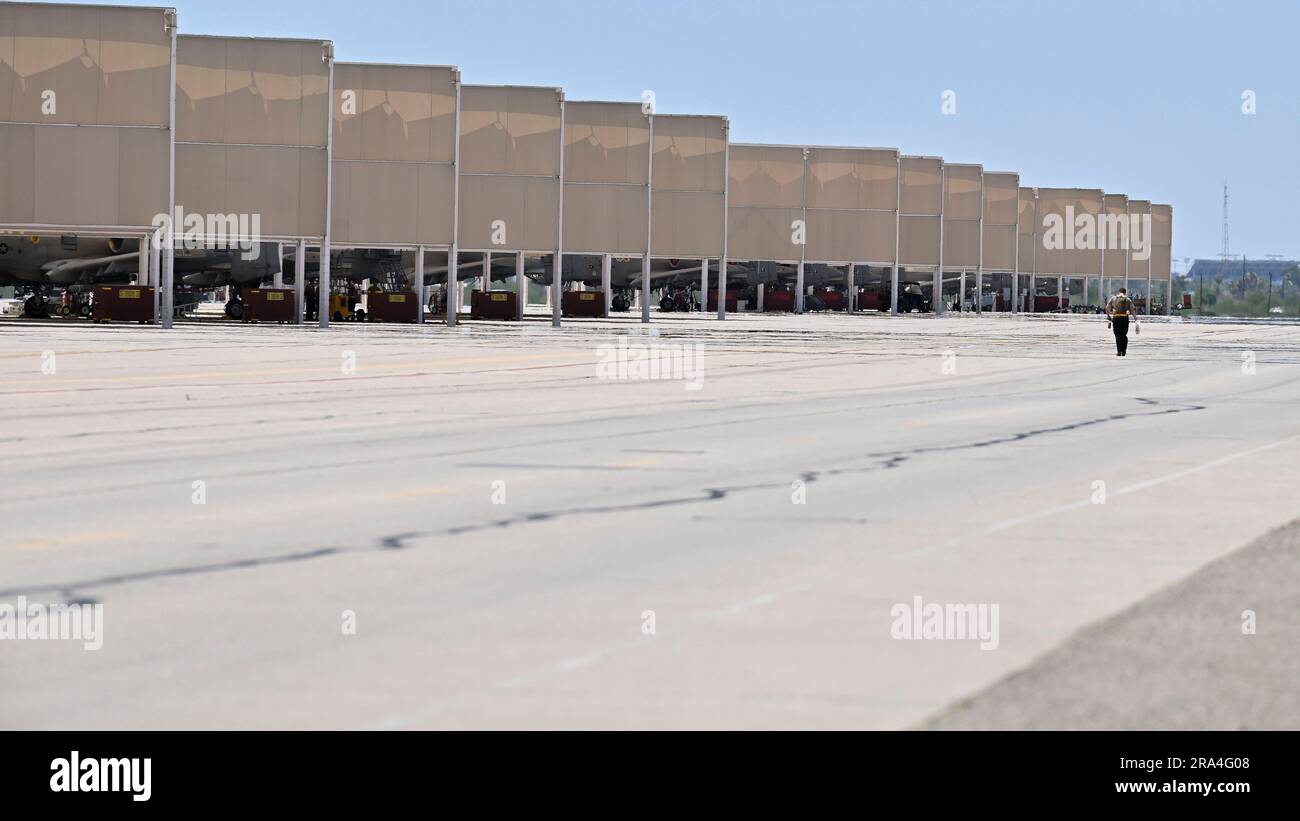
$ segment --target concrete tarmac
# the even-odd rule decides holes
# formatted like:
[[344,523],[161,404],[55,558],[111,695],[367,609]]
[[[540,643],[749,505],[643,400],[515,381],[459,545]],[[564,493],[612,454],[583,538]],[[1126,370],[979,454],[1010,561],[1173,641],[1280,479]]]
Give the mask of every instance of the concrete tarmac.
[[[1101,319],[1073,317],[739,316],[720,324],[710,318],[657,317],[651,337],[631,318],[566,323],[465,323],[463,327],[179,325],[169,333],[146,327],[0,320],[0,601],[102,603],[103,649],[88,652],[76,641],[0,640],[0,728],[776,728],[1297,726],[1295,675],[1300,645],[1277,641],[1279,625],[1295,625],[1294,550],[1257,565],[1250,544],[1300,517],[1300,325],[1149,321],[1121,360]],[[922,604],[997,606],[996,640],[899,638],[898,610]],[[634,379],[642,359],[701,366],[691,379]],[[1273,661],[1248,678],[1219,675],[1263,650]],[[1241,565],[1232,585],[1199,581]],[[1256,613],[1258,632],[1243,632],[1243,612]]]

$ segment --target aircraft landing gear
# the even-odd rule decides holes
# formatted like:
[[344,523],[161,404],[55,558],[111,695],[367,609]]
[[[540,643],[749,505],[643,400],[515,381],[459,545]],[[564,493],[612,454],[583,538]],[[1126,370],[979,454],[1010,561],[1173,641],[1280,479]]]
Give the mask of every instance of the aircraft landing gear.
[[675,312],[690,313],[696,310],[697,306],[690,291],[684,288],[665,290],[661,300],[660,307],[660,312]]
[[28,318],[47,318],[49,314],[49,305],[45,298],[43,293],[38,292],[27,298],[24,304],[24,316]]
[[239,289],[232,287],[229,299],[225,305],[225,312],[226,316],[234,320],[242,320],[244,309]]

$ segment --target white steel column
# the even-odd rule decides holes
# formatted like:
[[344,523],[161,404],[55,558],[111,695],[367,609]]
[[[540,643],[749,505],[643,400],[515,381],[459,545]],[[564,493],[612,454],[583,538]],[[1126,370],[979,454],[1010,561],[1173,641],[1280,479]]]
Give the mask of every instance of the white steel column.
[[417,324],[425,324],[425,291],[424,287],[425,247],[422,245],[417,247],[415,255],[413,291],[417,302]]
[[726,148],[724,155],[723,225],[722,252],[718,274],[718,320],[725,320],[726,312],[726,299],[728,272],[729,226],[729,122],[724,121],[724,141]]
[[161,257],[155,255],[152,267],[154,277],[159,280],[158,287],[162,288],[159,323],[162,328],[171,329],[173,320],[174,244],[175,226],[170,223],[176,212],[176,187],[175,182],[176,150],[176,101],[177,47],[178,26],[175,10],[168,10],[165,14],[170,41],[169,94],[169,160],[168,183],[168,217],[159,240],[162,246]]
[[318,299],[318,326],[322,328],[328,328],[330,320],[331,294],[330,267],[330,250],[328,244],[323,243],[319,248]]
[[484,253],[482,270],[481,287],[484,295],[491,291],[491,276],[492,254],[490,251]]
[[898,316],[899,295],[898,291],[899,281],[901,230],[901,155],[896,155],[896,186],[895,233],[895,251],[891,275],[890,306],[890,316]]
[[558,227],[556,251],[553,262],[551,291],[552,297],[552,326],[556,328],[561,327],[563,285],[564,198],[565,162],[565,149],[563,136],[565,132],[566,106],[562,91],[560,91],[560,139],[558,184],[559,188],[558,203]]
[[612,309],[612,255],[607,253],[602,256],[601,285],[604,307],[603,313],[606,318],[610,316]]
[[764,303],[765,297],[765,286],[763,283],[759,283],[757,287],[757,312],[761,313],[764,312],[765,307]]
[[149,242],[150,244],[150,235],[146,234],[140,238],[138,245],[138,258],[137,285],[143,287],[147,287],[155,284],[151,276]]
[[164,244],[162,255],[162,273],[160,285],[160,323],[162,328],[171,329],[173,322],[173,312],[174,296],[173,292],[174,274],[174,232],[167,231],[168,240]]
[[650,313],[650,298],[651,294],[650,273],[650,269],[651,259],[649,254],[645,254],[642,259],[641,304],[642,323],[647,324],[651,322]]
[[851,263],[847,267],[846,282],[846,312],[850,315],[855,314],[857,298],[855,282],[855,265]]
[[162,237],[166,235],[164,230],[154,232],[151,236],[149,250],[151,276],[155,283],[155,310],[155,322],[159,321],[159,312],[160,290],[157,286],[160,281],[160,273],[163,255],[162,248]]
[[151,275],[151,262],[152,258],[151,243],[151,234],[146,234],[139,240],[138,251],[138,262],[137,285],[144,287],[154,286],[152,304],[154,325],[159,323],[160,291],[152,281],[151,276],[156,279],[156,273]]
[[305,306],[306,261],[307,251],[306,240],[299,239],[295,253],[295,282],[294,282],[296,314],[296,324],[300,325],[304,324]]
[[932,286],[932,311],[936,317],[945,313],[943,299],[943,261],[945,225],[944,215],[946,211],[946,168],[941,166],[941,199],[939,219],[938,263]]
[[283,289],[284,285],[283,273],[284,267],[284,243],[277,243],[276,247],[277,251],[277,270],[273,272],[273,276],[272,287],[276,289]]
[[459,257],[457,248],[453,246],[449,253],[449,261],[447,273],[445,307],[447,327],[452,327],[456,326],[459,307],[459,293],[460,285],[458,277]]
[[651,254],[653,250],[653,216],[652,212],[653,200],[654,118],[653,112],[647,115],[648,123],[648,135],[649,149],[647,179],[647,227],[646,250],[642,260],[642,281],[640,295],[642,324],[650,324],[650,276]]
[[326,111],[327,144],[326,149],[326,192],[324,233],[320,249],[318,285],[319,290],[318,299],[318,323],[320,328],[328,328],[330,320],[330,285],[332,218],[332,202],[333,180],[332,168],[333,150],[333,122],[334,58],[332,46],[327,46],[326,58],[329,64],[326,100],[331,102]]
[[705,259],[701,261],[701,293],[702,303],[699,310],[702,312],[707,312],[707,301],[709,277],[709,260]]
[[459,189],[460,167],[461,125],[461,90],[459,70],[455,74],[456,89],[455,136],[453,163],[454,176],[453,189],[453,235],[452,244],[448,254],[448,265],[446,279],[446,323],[448,327],[455,327],[457,318],[458,306],[459,225]]
[[967,273],[965,269],[963,269],[960,274],[959,283],[959,296],[957,304],[959,312],[964,311],[964,302],[966,293],[967,277]]
[[529,294],[528,280],[525,273],[525,266],[526,262],[524,251],[516,252],[515,268],[517,305],[516,317],[518,321],[523,321],[525,317],[525,312]]
[[801,314],[804,312],[805,296],[805,264],[802,262],[797,263],[796,282],[796,299],[794,309],[796,314]]

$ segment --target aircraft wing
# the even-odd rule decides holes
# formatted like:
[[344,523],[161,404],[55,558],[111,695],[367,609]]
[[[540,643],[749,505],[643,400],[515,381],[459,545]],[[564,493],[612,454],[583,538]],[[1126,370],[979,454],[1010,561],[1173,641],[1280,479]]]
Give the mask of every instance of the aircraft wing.
[[139,251],[103,257],[86,259],[68,259],[51,261],[42,266],[42,272],[48,275],[57,274],[67,274],[100,267],[113,263],[124,261],[132,261],[138,267]]

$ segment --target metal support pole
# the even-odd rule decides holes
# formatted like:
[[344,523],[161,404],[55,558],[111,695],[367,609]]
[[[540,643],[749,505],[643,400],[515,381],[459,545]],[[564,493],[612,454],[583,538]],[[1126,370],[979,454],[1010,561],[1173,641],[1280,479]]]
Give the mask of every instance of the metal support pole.
[[152,266],[154,278],[159,280],[158,287],[162,288],[159,323],[162,328],[171,329],[173,322],[174,246],[175,226],[170,223],[176,213],[176,187],[175,183],[176,153],[176,103],[177,45],[178,27],[175,11],[167,11],[166,16],[169,39],[170,62],[169,71],[169,115],[168,219],[166,226],[157,239],[163,246],[160,259],[156,254]]
[[890,304],[890,316],[897,316],[899,312],[898,308],[899,300],[899,275],[901,251],[900,249],[901,237],[901,156],[896,155],[896,198],[895,219],[895,250],[891,275]]
[[729,229],[729,124],[724,124],[724,129],[726,136],[727,149],[724,154],[724,162],[723,177],[724,181],[722,249],[718,274],[718,320],[725,320],[726,314],[726,298],[728,274]]
[[604,306],[604,315],[607,319],[611,314],[612,310],[612,255],[607,253],[602,256],[601,280]]
[[[558,200],[558,225],[556,250],[553,263],[551,290],[552,296],[552,327],[561,328],[563,279],[564,209],[565,152],[565,141],[560,139],[558,185],[559,189]],[[565,134],[566,107],[563,92],[559,92],[560,120],[559,134]]]
[[328,244],[322,244],[319,249],[318,298],[318,327],[323,328],[328,328],[330,323],[331,293],[330,266],[330,250]]
[[525,266],[526,262],[524,251],[516,252],[515,269],[517,304],[517,321],[523,321],[525,317],[525,311],[529,295],[528,279],[525,273]]
[[[332,208],[333,174],[327,172],[324,224],[324,231],[321,245],[319,266],[318,323],[321,328],[328,328],[330,320],[330,295]],[[334,97],[334,63],[332,46],[328,46],[327,58],[329,65],[326,100],[330,101],[330,107],[325,112],[326,144],[326,170],[332,171],[334,129],[332,108]]]
[[[151,235],[147,234],[139,238],[138,259],[137,286],[146,287],[157,285],[151,276],[149,243]],[[158,292],[155,287],[155,294]]]
[[699,310],[702,312],[707,312],[707,302],[709,275],[709,260],[705,259],[701,261],[701,295],[702,303]]
[[492,252],[484,252],[483,259],[481,286],[482,290],[485,295],[491,291],[491,278]]
[[295,255],[295,275],[294,282],[296,314],[296,320],[295,324],[300,325],[304,324],[305,306],[306,260],[307,252],[305,239],[300,239],[297,244]]
[[649,324],[651,320],[650,315],[650,304],[651,288],[650,271],[651,259],[648,253],[642,257],[641,305],[642,323]]
[[457,247],[453,246],[449,253],[449,261],[447,274],[446,295],[446,323],[448,327],[456,327],[459,308],[460,285],[458,277],[459,259],[459,252]]
[[851,263],[847,266],[846,281],[846,312],[851,315],[856,311],[857,296],[855,282],[855,265]]
[[276,289],[283,289],[284,285],[283,273],[284,271],[284,243],[277,243],[276,247],[277,251],[277,270],[273,272],[272,287]]
[[966,293],[967,277],[967,273],[965,269],[963,269],[960,274],[959,283],[959,297],[957,302],[958,310],[959,312],[964,310],[964,304]]
[[151,274],[151,265],[152,255],[150,234],[146,234],[139,240],[138,255],[138,263],[137,284],[143,287],[153,286],[153,297],[152,301],[153,321],[155,325],[159,324],[160,298],[160,290],[152,280],[157,278],[156,274]]
[[796,283],[795,313],[800,314],[804,313],[805,299],[805,265],[802,261],[797,264]]
[[156,324],[160,321],[160,296],[161,290],[159,286],[161,279],[160,275],[163,255],[162,244],[163,231],[155,231],[150,238],[149,249],[151,277],[155,283],[154,310]]
[[161,290],[160,320],[161,328],[170,329],[173,323],[174,289],[174,232],[168,232],[169,241],[165,242],[162,254],[162,274],[160,286]]
[[761,282],[757,287],[757,312],[762,313],[765,309],[765,285]]
[[978,315],[982,314],[982,304],[984,277],[982,269],[976,272],[975,295],[975,313]]
[[424,281],[425,259],[425,246],[417,246],[415,257],[413,290],[417,304],[417,324],[425,324],[425,288]]
[[946,168],[941,166],[941,198],[939,222],[938,263],[936,269],[932,286],[932,308],[935,316],[943,315],[946,311],[944,307],[943,294],[944,281],[943,272],[945,221],[944,216],[946,209]]
[[455,327],[457,318],[458,302],[459,229],[459,195],[461,128],[461,90],[459,70],[455,72],[456,91],[453,166],[454,177],[453,188],[453,239],[448,254],[448,265],[446,279],[446,323],[448,327]]

